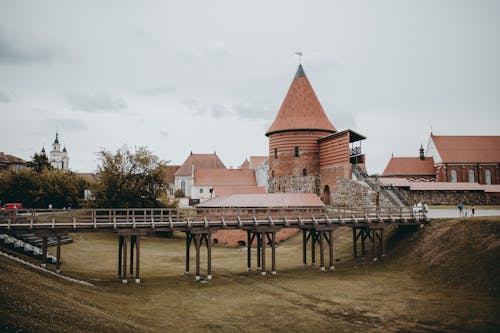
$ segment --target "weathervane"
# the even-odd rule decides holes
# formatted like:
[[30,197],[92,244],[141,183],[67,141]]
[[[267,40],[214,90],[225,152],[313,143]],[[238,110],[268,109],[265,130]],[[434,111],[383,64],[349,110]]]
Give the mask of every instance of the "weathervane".
[[299,62],[299,66],[301,63],[301,58],[303,54],[301,53],[303,52],[300,52],[296,51],[295,53],[298,57]]

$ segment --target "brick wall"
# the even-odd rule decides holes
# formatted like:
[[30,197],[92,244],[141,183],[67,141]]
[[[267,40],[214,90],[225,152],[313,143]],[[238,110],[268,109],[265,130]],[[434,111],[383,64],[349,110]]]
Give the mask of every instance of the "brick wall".
[[462,202],[466,204],[485,205],[496,205],[500,204],[500,193],[488,193],[481,191],[413,191],[407,188],[398,188],[400,192],[410,204],[412,203],[421,202],[430,205],[455,205],[459,202]]
[[275,177],[270,179],[269,186],[269,193],[284,192],[290,192],[311,193],[320,194],[320,176],[283,176],[281,177]]
[[452,176],[452,170],[455,170],[457,178],[457,182],[469,182],[469,170],[472,170],[474,173],[474,182],[477,182],[481,184],[486,184],[486,170],[489,170],[491,177],[491,184],[500,184],[499,165],[492,164],[471,163],[467,164],[439,164],[435,166],[436,178],[437,182],[451,182]]
[[367,186],[359,182],[350,179],[342,178],[337,181],[331,196],[331,203],[333,206],[344,207],[354,207],[361,208],[376,207],[378,202],[379,207],[395,207],[385,196],[372,190]]

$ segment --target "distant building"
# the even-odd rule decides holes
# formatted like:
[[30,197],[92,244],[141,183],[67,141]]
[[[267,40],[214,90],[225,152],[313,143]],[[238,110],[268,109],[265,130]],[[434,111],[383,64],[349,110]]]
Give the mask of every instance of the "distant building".
[[[61,150],[61,146],[59,142],[58,136],[58,132],[56,132],[56,136],[54,141],[52,145],[52,149],[49,154],[48,160],[52,167],[56,169],[64,170],[68,170],[69,166],[69,158],[68,153],[66,147]],[[44,156],[47,153],[43,147],[41,152]]]
[[17,170],[21,169],[25,167],[27,162],[20,158],[12,155],[6,154],[4,152],[0,152],[0,170]]
[[365,158],[361,151],[361,142],[365,137],[349,129],[339,132],[330,121],[324,111],[301,65],[300,64],[285,98],[274,121],[266,133],[269,138],[269,192],[308,192],[320,195],[325,203],[329,205],[331,198],[331,191],[340,179],[352,179],[353,164],[357,164],[361,169],[365,169]]
[[454,183],[459,182],[468,182],[488,185],[495,184],[500,184],[500,136],[438,136],[431,133],[426,151],[421,146],[419,157],[392,157],[384,171],[381,177],[403,178],[413,181],[425,181],[448,182]]
[[255,172],[256,182],[259,187],[263,186],[266,190],[266,192],[268,191],[269,179],[269,167],[268,156],[250,156],[250,158],[245,160],[240,167],[242,169],[253,169]]
[[175,190],[180,189],[183,191],[186,197],[192,197],[192,188],[194,181],[195,169],[226,169],[226,167],[217,155],[216,153],[210,154],[193,154],[192,151],[185,161],[175,173],[174,176],[174,184]]
[[194,180],[191,192],[191,199],[199,200],[201,202],[220,196],[230,195],[231,194],[265,194],[265,187],[258,187],[256,182],[255,171],[251,169],[206,169],[200,168],[194,170]]

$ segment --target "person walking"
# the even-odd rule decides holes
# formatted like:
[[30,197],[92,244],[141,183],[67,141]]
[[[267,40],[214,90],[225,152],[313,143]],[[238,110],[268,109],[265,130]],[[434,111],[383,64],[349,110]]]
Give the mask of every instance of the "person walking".
[[462,202],[459,202],[457,207],[458,207],[459,212],[459,216],[462,217],[463,217],[463,206]]
[[472,205],[471,210],[471,217],[474,217],[475,211],[475,207],[476,206]]

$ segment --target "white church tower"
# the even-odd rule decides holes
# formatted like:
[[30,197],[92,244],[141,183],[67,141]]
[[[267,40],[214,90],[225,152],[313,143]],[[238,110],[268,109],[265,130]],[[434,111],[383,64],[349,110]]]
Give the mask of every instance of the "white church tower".
[[66,147],[65,146],[61,152],[61,146],[58,139],[58,132],[56,132],[56,137],[52,145],[52,149],[49,156],[49,161],[53,168],[63,170],[68,170],[69,163],[69,159]]

